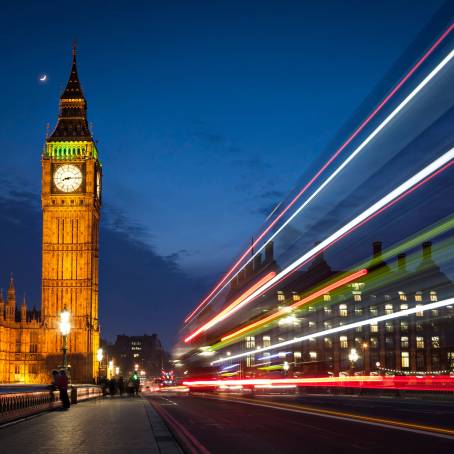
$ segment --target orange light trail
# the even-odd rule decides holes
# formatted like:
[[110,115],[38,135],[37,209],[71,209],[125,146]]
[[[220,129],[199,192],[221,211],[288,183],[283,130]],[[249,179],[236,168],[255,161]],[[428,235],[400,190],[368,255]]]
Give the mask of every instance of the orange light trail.
[[274,277],[276,276],[276,272],[272,271],[266,275],[253,285],[240,296],[213,318],[209,321],[203,325],[183,340],[187,343],[197,336],[197,335],[213,326],[228,317],[237,306],[242,302]]
[[262,325],[272,321],[288,313],[288,310],[294,310],[310,302],[323,295],[357,279],[367,274],[368,273],[367,269],[362,269],[347,276],[311,294],[299,301],[287,307],[265,317],[244,327],[221,338],[222,341],[228,340]]

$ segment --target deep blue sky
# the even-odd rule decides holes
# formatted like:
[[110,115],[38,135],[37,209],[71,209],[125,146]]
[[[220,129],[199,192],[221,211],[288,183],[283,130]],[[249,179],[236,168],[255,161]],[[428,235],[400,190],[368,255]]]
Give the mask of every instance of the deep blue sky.
[[[0,198],[0,282],[6,287],[10,270],[15,273],[19,293],[27,292],[31,305],[40,306],[40,155],[47,123],[54,127],[57,116],[59,95],[69,76],[72,40],[78,40],[78,66],[104,168],[104,199],[101,250],[101,287],[100,304],[103,335],[110,338],[121,332],[132,334],[158,332],[169,347],[184,316],[207,290],[218,274],[232,261],[275,204],[290,190],[309,162],[313,161],[430,19],[442,1],[279,1],[62,2],[24,2],[3,7],[0,23],[2,32],[0,82],[2,89],[0,144],[2,163]],[[47,84],[38,83],[40,73],[48,74]]]

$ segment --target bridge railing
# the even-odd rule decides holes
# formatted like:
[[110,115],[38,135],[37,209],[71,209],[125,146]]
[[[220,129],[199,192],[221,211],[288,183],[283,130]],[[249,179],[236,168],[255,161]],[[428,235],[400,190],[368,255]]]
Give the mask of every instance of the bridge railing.
[[[6,386],[0,388],[0,425],[8,422],[40,413],[44,411],[49,411],[61,407],[61,402],[59,398],[59,392],[51,390],[45,386],[34,386],[14,387]],[[94,385],[74,385],[69,390],[72,403],[76,403],[82,401],[102,396],[101,388]]]

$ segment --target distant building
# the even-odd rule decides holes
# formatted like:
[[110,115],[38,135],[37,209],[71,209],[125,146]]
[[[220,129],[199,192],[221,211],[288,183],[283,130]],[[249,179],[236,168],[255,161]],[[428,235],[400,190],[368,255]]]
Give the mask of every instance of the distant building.
[[115,365],[119,367],[120,375],[126,375],[137,369],[145,371],[147,377],[159,377],[161,374],[161,369],[167,365],[167,356],[163,349],[161,342],[156,334],[151,335],[135,336],[118,335],[114,344],[107,347],[107,353],[114,361]]

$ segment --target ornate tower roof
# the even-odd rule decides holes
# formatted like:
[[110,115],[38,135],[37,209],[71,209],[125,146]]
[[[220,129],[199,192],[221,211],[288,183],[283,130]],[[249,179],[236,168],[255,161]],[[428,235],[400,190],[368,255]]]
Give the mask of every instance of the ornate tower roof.
[[87,106],[83,93],[77,71],[76,54],[76,48],[74,45],[73,50],[73,58],[70,76],[65,89],[60,97],[59,105],[60,109],[57,125],[51,135],[47,138],[47,142],[66,141],[93,141],[89,128],[86,116]]
[[15,303],[15,298],[16,294],[15,293],[15,287],[14,283],[13,274],[11,273],[9,286],[8,291],[8,302],[12,302],[13,300]]

